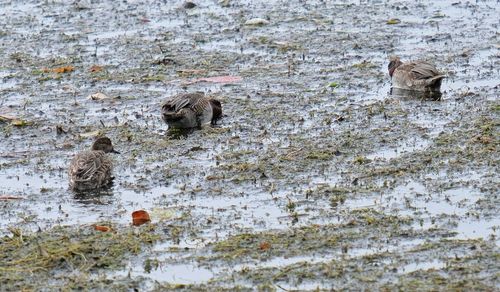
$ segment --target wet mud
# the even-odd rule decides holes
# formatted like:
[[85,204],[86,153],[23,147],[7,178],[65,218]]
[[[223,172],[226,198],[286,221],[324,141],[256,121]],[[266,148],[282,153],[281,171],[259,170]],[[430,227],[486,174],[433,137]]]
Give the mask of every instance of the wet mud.
[[[4,290],[74,289],[117,290],[332,290],[498,290],[499,167],[498,163],[500,60],[499,21],[500,7],[496,1],[414,1],[198,1],[195,6],[178,1],[140,3],[135,1],[20,1],[0,4],[0,201],[0,280]],[[115,179],[110,189],[77,195],[68,189],[67,167],[74,154],[88,148],[97,135],[108,135],[121,155],[113,155]],[[162,100],[176,93],[198,91],[215,96],[223,103],[224,116],[217,125],[186,132],[172,131],[159,117]],[[433,62],[446,76],[438,99],[391,91],[387,66],[390,55],[398,55],[403,61],[423,59]],[[152,223],[137,227],[131,225],[131,213],[142,208],[151,214]],[[110,232],[95,231],[95,226],[109,226]],[[87,98],[100,91],[106,98]]]

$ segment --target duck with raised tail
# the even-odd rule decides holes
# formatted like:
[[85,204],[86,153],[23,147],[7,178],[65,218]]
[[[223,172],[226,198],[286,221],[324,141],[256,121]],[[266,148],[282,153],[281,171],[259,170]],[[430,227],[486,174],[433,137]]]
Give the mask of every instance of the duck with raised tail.
[[206,96],[201,92],[194,93],[184,93],[176,95],[166,100],[162,105],[161,109],[162,119],[168,124],[170,128],[178,128],[182,129],[200,127],[204,124],[209,123],[215,125],[217,120],[221,118],[222,114],[222,107],[220,101]]
[[434,65],[425,61],[417,61],[404,63],[400,61],[399,57],[391,57],[388,67],[389,74],[392,80],[392,87],[395,88],[414,91],[428,92],[435,93],[439,93],[442,81],[446,76],[440,73]]

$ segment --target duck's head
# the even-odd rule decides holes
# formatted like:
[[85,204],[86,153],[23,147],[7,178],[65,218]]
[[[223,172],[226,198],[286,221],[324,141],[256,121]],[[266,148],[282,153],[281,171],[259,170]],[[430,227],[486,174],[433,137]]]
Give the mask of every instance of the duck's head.
[[100,150],[105,152],[106,153],[117,153],[117,154],[121,153],[115,150],[114,149],[111,140],[107,137],[101,137],[97,139],[96,140],[93,144],[91,149],[94,150]]
[[388,69],[390,77],[392,77],[395,70],[398,67],[402,64],[403,64],[397,56],[392,56],[391,58],[390,56],[390,61],[388,65]]

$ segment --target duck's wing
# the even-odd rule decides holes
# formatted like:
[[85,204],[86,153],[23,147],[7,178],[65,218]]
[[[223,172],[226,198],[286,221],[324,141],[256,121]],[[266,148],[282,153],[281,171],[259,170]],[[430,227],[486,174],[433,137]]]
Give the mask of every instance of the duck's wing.
[[418,61],[420,62],[415,62],[409,63],[412,65],[411,72],[414,78],[419,80],[422,79],[428,79],[441,75],[433,64],[423,61]]
[[110,159],[106,155],[103,151],[85,151],[76,155],[73,159],[70,165],[69,172],[70,177],[72,181],[76,183],[83,182],[87,182],[92,180],[96,180],[96,178],[104,178],[111,172],[112,164]]
[[209,99],[202,95],[196,95],[191,98],[190,103],[190,108],[194,111],[196,115],[201,115],[205,113],[207,111],[211,111],[211,106],[210,99]]
[[395,69],[394,73],[392,77],[393,85],[396,85],[396,87],[405,88],[409,88],[413,86],[414,78],[413,74],[410,72],[412,71],[414,67],[414,63],[403,63]]
[[205,98],[203,93],[185,93],[181,94],[178,94],[167,100],[166,100],[162,106],[162,111],[174,112],[178,112],[184,108],[189,108],[195,110],[195,111],[202,107],[203,101]]

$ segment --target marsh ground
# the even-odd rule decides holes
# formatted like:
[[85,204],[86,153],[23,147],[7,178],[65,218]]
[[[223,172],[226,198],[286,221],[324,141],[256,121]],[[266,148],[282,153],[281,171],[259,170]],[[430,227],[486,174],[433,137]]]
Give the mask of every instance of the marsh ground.
[[[1,196],[23,197],[0,201],[0,275],[2,290],[85,289],[285,290],[332,289],[422,290],[499,290],[498,239],[499,214],[498,179],[500,53],[498,1],[413,1],[200,1],[194,9],[184,9],[180,1],[119,1],[44,1],[4,2],[0,4],[0,116],[0,176]],[[66,168],[73,154],[88,147],[97,134],[108,134],[122,154],[114,157],[116,178],[113,188],[97,194],[75,195],[67,189]],[[169,132],[159,117],[159,105],[165,97],[179,92],[200,90],[220,97],[226,114],[220,124],[184,135]],[[408,59],[429,59],[449,77],[444,81],[441,101],[389,94],[390,84],[386,69],[389,54]],[[130,214],[137,209],[149,210],[153,221],[148,225],[132,228]],[[199,78],[237,75],[241,82],[202,82]],[[93,101],[86,97],[99,91],[111,98]],[[102,233],[93,229],[94,224],[110,226],[113,232]]]

